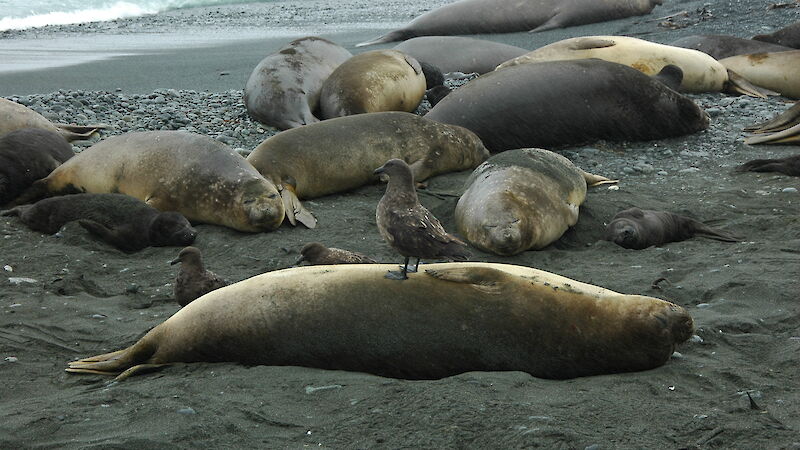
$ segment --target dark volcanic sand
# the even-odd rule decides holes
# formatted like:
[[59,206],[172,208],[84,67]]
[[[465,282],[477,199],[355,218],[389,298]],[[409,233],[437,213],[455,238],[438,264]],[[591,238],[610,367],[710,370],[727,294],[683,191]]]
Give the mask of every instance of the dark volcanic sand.
[[[731,174],[731,168],[752,158],[797,155],[799,147],[743,145],[741,128],[789,107],[784,99],[756,100],[710,94],[691,96],[713,116],[710,130],[692,136],[649,143],[602,143],[561,151],[586,170],[622,180],[617,191],[603,187],[591,189],[576,227],[548,249],[505,258],[474,252],[473,259],[528,265],[625,293],[649,295],[671,300],[689,309],[695,320],[697,332],[664,367],[645,372],[556,381],[537,379],[521,372],[468,373],[436,381],[402,381],[363,374],[292,367],[246,367],[235,364],[180,364],[110,386],[104,376],[64,374],[67,361],[126,347],[179,309],[170,296],[176,268],[168,264],[179,248],[151,248],[129,256],[92,238],[80,227],[71,223],[56,238],[28,231],[15,218],[0,218],[1,254],[0,283],[0,448],[291,448],[312,447],[357,448],[800,448],[800,289],[800,179],[774,174]],[[375,184],[349,193],[305,202],[321,221],[317,230],[285,226],[273,233],[247,234],[202,224],[196,245],[203,250],[208,268],[232,281],[291,265],[303,244],[312,240],[361,252],[383,262],[401,261],[378,236],[373,211],[385,188]],[[702,32],[730,33],[745,37],[800,20],[800,8],[766,10],[767,3],[754,1],[711,3],[712,16],[699,22],[701,2],[666,1],[651,16],[557,31],[535,37],[550,41],[573,35],[636,32],[663,42]],[[604,226],[617,211],[633,206],[684,213],[746,237],[745,242],[735,244],[699,239],[634,252],[601,240]],[[454,232],[452,211],[468,172],[434,177],[419,198]],[[669,31],[650,19],[689,10],[688,28]],[[238,139],[234,146],[252,148],[254,136]],[[53,79],[52,90],[77,89]],[[256,128],[242,113],[240,125]],[[11,277],[32,278],[15,285]],[[760,409],[751,409],[748,392]],[[650,287],[661,276],[660,290]]]

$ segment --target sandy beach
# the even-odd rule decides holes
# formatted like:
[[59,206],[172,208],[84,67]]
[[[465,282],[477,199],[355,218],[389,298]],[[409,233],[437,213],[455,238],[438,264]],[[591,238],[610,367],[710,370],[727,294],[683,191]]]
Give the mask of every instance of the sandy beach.
[[[785,98],[756,99],[718,94],[689,95],[712,116],[709,130],[689,136],[653,142],[601,143],[558,150],[586,171],[621,180],[618,189],[591,188],[577,225],[547,249],[504,258],[473,250],[473,260],[527,265],[621,292],[663,298],[685,307],[695,319],[696,333],[664,366],[650,371],[558,381],[538,379],[521,372],[472,372],[435,381],[408,381],[340,371],[215,363],[179,364],[116,384],[102,376],[65,374],[68,361],[125,348],[179,309],[171,293],[176,267],[168,265],[180,248],[151,248],[127,255],[91,237],[75,223],[53,236],[32,232],[12,217],[0,219],[0,448],[365,448],[762,449],[800,448],[800,192],[800,179],[776,174],[733,174],[732,168],[750,159],[796,155],[798,147],[744,145],[742,127],[770,118],[792,104]],[[111,134],[163,126],[205,132],[245,152],[276,131],[256,125],[245,113],[240,91],[256,63],[294,37],[318,33],[355,51],[354,44],[377,36],[446,1],[369,3],[357,0],[338,2],[313,0],[191,9],[109,23],[0,33],[0,96],[35,105],[56,120],[78,112],[88,121],[112,121]],[[207,267],[233,282],[292,265],[304,243],[314,241],[364,253],[382,262],[402,262],[375,229],[375,208],[385,188],[378,184],[304,203],[320,219],[317,230],[285,225],[271,233],[246,234],[210,225],[196,226]],[[533,34],[519,33],[481,37],[532,49],[574,35],[625,34],[666,43],[691,34],[717,33],[748,37],[800,21],[800,7],[767,9],[769,2],[750,0],[713,3],[667,0],[648,16]],[[745,237],[739,244],[697,239],[635,251],[602,240],[605,225],[617,211],[634,206],[678,212]],[[434,177],[418,195],[449,231],[455,231],[453,211],[469,171]],[[84,43],[60,51],[97,53],[96,60],[47,68],[33,48],[44,40]],[[6,70],[7,56],[26,57],[33,71]],[[670,30],[654,19],[688,11],[673,21],[685,27]],[[165,118],[152,113],[160,96],[174,113]],[[110,43],[129,34],[132,41],[122,50]],[[196,37],[170,45],[169,33]]]

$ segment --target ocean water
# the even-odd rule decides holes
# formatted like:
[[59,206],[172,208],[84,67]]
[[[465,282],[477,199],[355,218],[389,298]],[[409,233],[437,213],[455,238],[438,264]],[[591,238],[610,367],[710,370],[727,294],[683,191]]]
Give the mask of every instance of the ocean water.
[[106,21],[122,18],[153,14],[175,9],[204,6],[224,5],[242,3],[268,2],[277,0],[128,0],[123,1],[117,0],[0,0],[0,30],[24,29],[49,25],[62,25],[98,21]]

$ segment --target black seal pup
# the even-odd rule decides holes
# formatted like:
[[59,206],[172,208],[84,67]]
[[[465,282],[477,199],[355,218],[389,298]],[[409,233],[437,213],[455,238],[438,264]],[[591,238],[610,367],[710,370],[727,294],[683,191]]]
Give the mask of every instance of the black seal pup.
[[75,155],[72,147],[63,136],[56,132],[39,128],[24,128],[4,134],[0,138],[0,206],[13,200],[39,179],[46,177],[58,166]]
[[742,240],[731,234],[713,229],[702,223],[691,218],[664,211],[643,210],[635,207],[617,213],[607,227],[605,239],[613,242],[625,248],[637,250],[670,242],[676,242],[686,240],[696,236],[704,237],[727,242],[737,242]]
[[301,255],[296,261],[295,266],[306,260],[310,265],[352,264],[373,264],[378,262],[360,253],[337,248],[329,248],[318,242],[312,242],[304,245],[300,251]]
[[190,246],[183,249],[175,259],[170,262],[171,265],[181,263],[181,265],[174,284],[174,295],[176,300],[181,307],[184,307],[196,299],[214,290],[228,285],[228,282],[214,273],[205,269],[200,249]]

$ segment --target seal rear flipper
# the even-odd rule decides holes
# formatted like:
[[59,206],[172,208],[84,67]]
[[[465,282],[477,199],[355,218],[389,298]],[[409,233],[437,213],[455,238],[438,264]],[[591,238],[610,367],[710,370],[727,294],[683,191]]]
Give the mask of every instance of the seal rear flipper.
[[99,132],[102,129],[111,128],[107,125],[99,125],[83,126],[63,124],[54,124],[59,130],[59,134],[68,141],[81,140],[85,140],[91,138],[94,134]]
[[298,221],[307,227],[312,229],[316,227],[317,221],[313,214],[304,207],[297,196],[292,186],[283,184],[279,189],[279,190],[284,206],[286,217],[292,225],[296,225],[297,220]]
[[465,265],[463,268],[457,267],[442,269],[429,269],[425,270],[425,274],[441,280],[453,282],[470,284],[474,288],[485,293],[498,295],[502,293],[502,284],[508,280],[508,274],[500,270],[486,267],[474,267]]
[[767,134],[763,134],[746,138],[744,142],[749,145],[760,144],[777,144],[796,143],[800,143],[800,122],[798,124],[778,132]]
[[399,29],[390,32],[382,36],[370,41],[367,41],[356,44],[355,47],[361,47],[378,44],[393,42],[398,41],[403,41],[415,37],[414,34],[409,31],[403,29]]
[[768,133],[786,130],[800,123],[800,102],[796,102],[792,107],[768,121],[752,125],[744,128],[744,131],[756,133]]
[[760,98],[766,98],[770,95],[779,95],[778,93],[762,87],[756,86],[732,70],[728,69],[728,80],[725,85],[723,91],[730,93],[744,95]]
[[741,242],[743,238],[734,234],[712,228],[700,222],[693,221],[694,229],[694,235],[698,237],[704,237],[710,239],[726,242]]
[[30,205],[21,205],[23,206],[19,206],[9,209],[0,211],[0,216],[21,216],[21,215],[24,211],[26,209],[30,207]]
[[[155,364],[149,361],[157,349],[156,345],[151,343],[157,333],[157,328],[150,332],[133,345],[125,349],[70,362],[66,371],[72,373],[91,373],[95,374],[129,376],[141,370],[136,368],[140,366],[146,366],[145,369],[154,366],[162,366],[166,364]],[[134,372],[128,373],[129,370]]]
[[619,183],[619,180],[612,180],[605,177],[599,175],[595,175],[584,171],[581,171],[588,187],[592,187],[607,184],[615,184]]

